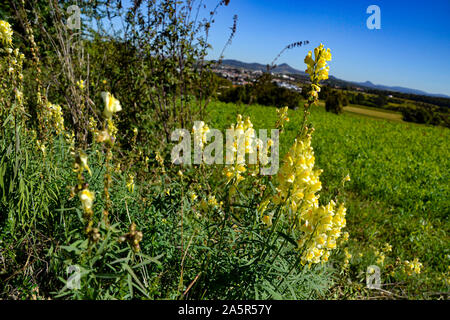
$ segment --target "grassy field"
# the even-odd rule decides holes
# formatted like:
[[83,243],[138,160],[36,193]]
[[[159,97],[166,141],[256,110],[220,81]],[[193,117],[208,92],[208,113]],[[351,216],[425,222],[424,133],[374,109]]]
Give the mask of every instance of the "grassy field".
[[[348,249],[352,256],[349,270],[342,275],[346,285],[335,287],[342,298],[343,290],[352,295],[356,294],[352,287],[359,289],[364,284],[366,267],[373,264],[378,265],[382,272],[382,281],[394,297],[428,297],[448,291],[449,279],[449,237],[450,225],[448,219],[450,204],[449,192],[450,152],[450,132],[447,128],[422,126],[370,118],[345,113],[339,116],[326,112],[322,107],[313,107],[310,119],[316,130],[312,141],[318,166],[324,170],[322,177],[324,189],[321,200],[328,201],[344,176],[349,172],[351,180],[346,187],[346,193],[350,238]],[[239,113],[250,116],[256,128],[272,128],[276,120],[275,108],[259,106],[241,106],[216,102],[211,105],[209,122],[212,127],[223,129]],[[283,155],[292,143],[302,119],[302,108],[295,111],[290,110],[290,121],[280,139],[280,151]],[[409,277],[397,271],[400,261],[411,261],[417,257],[424,267],[421,274]],[[380,261],[381,248],[387,243],[392,246],[392,251],[385,254]],[[365,292],[370,296],[377,293]]]
[[390,120],[403,122],[403,117],[401,113],[395,112],[388,110],[382,110],[374,108],[356,105],[352,105],[344,107],[344,111],[358,114],[363,115],[370,117]]

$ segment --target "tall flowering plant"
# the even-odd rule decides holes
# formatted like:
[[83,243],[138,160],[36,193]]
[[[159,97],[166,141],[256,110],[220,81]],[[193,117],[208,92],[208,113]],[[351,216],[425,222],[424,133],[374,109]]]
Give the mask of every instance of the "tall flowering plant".
[[[278,221],[283,218],[287,223],[288,231],[296,233],[301,264],[327,262],[331,251],[336,248],[338,239],[344,234],[342,230],[346,224],[346,209],[343,204],[338,204],[333,199],[326,205],[319,205],[319,192],[322,188],[322,184],[319,178],[322,170],[316,168],[314,152],[311,144],[313,128],[306,126],[310,106],[316,103],[321,88],[320,81],[328,78],[329,67],[326,62],[331,60],[331,52],[322,45],[314,49],[314,59],[310,50],[304,61],[307,65],[306,72],[310,75],[311,87],[308,99],[304,107],[304,117],[302,126],[292,146],[284,158],[280,169],[276,177],[276,192],[261,204],[262,221],[274,230]],[[269,206],[274,206],[276,210],[268,211]],[[276,217],[276,222],[272,222]],[[343,238],[347,238],[346,234]]]

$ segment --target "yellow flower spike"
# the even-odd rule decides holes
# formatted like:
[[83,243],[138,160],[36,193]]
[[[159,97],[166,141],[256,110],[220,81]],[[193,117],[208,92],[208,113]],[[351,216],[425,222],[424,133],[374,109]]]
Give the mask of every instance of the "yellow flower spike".
[[116,99],[111,93],[107,92],[102,92],[101,95],[105,105],[104,111],[103,113],[107,119],[111,119],[114,113],[118,112],[122,110],[119,100]]
[[97,121],[91,116],[89,119],[89,128],[90,132],[95,133],[95,132],[97,128]]
[[11,45],[12,43],[12,38],[13,32],[11,26],[8,22],[1,20],[0,21],[0,42],[4,44],[2,45]]

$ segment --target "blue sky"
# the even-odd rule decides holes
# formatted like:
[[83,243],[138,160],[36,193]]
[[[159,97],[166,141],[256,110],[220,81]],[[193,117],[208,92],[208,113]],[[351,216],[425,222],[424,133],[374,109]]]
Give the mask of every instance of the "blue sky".
[[[450,0],[430,0],[426,1],[408,0],[319,0],[230,0],[229,5],[220,7],[210,33],[210,42],[213,47],[209,55],[209,59],[218,59],[229,36],[234,14],[238,14],[237,32],[231,44],[224,53],[224,59],[235,59],[247,62],[270,63],[287,44],[303,40],[310,40],[310,45],[286,51],[276,63],[286,63],[299,70],[305,70],[304,58],[308,51],[322,43],[331,49],[333,59],[330,63],[330,74],[341,79],[362,82],[366,81],[389,86],[401,86],[425,91],[429,93],[438,93],[450,95]],[[370,5],[380,6],[381,16],[381,29],[369,30],[366,26],[366,21],[370,15],[366,11]],[[207,5],[206,13],[213,9],[220,0],[203,0]],[[131,1],[125,0],[125,8]]]
[[[229,36],[233,15],[238,14],[237,33],[231,45],[226,50],[224,55],[226,59],[236,59],[246,62],[270,63],[280,50],[289,43],[302,40],[310,40],[309,46],[289,50],[279,59],[278,63],[286,62],[293,67],[302,70],[306,69],[303,60],[307,52],[321,43],[330,48],[334,58],[330,63],[330,74],[345,80],[358,81],[370,81],[376,84],[402,86],[426,91],[430,93],[441,93],[450,95],[450,1],[374,1],[347,1],[259,0],[231,0],[228,6],[220,8],[211,31],[210,41],[213,47],[210,58],[217,59]],[[381,30],[369,30],[366,26],[366,21],[370,14],[366,13],[367,7],[372,4],[379,5],[381,12]],[[211,7],[217,1],[205,0]]]

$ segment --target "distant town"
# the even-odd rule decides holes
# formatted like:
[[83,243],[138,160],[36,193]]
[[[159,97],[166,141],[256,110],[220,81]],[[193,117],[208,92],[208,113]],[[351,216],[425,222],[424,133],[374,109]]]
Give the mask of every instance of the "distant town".
[[[212,71],[219,76],[229,80],[235,85],[244,85],[254,83],[263,72],[267,70],[267,66],[259,63],[248,63],[230,59],[224,59],[221,64],[213,67]],[[323,83],[334,89],[344,89],[362,92],[372,92],[375,90],[385,91],[388,97],[396,96],[404,94],[411,95],[419,95],[440,98],[449,99],[449,96],[442,94],[431,94],[420,90],[395,86],[376,85],[369,81],[363,82],[355,82],[343,80],[330,75],[330,78]],[[301,92],[303,86],[310,83],[308,75],[304,72],[291,67],[288,64],[284,63],[273,68],[270,72],[273,77],[273,81],[280,87],[284,87],[297,92]]]
[[[218,65],[220,66],[215,66],[212,70],[215,74],[232,82],[233,85],[245,85],[254,83],[264,72],[260,70],[251,70],[245,69],[241,67],[237,67],[226,65]],[[300,93],[302,89],[299,85],[299,79],[291,75],[283,74],[282,73],[270,72],[273,77],[272,82],[276,83],[279,87],[283,87]]]

